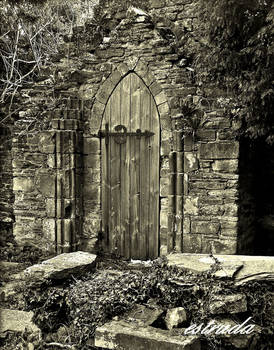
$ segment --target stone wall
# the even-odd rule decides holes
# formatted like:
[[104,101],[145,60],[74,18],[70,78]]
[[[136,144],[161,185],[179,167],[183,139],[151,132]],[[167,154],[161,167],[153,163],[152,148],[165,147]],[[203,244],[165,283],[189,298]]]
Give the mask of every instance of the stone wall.
[[[227,92],[216,88],[211,82],[201,87],[193,76],[194,69],[185,63],[186,59],[163,34],[164,22],[151,20],[165,16],[186,34],[200,41],[201,27],[206,24],[198,22],[196,2],[189,0],[150,1],[147,13],[132,8],[117,14],[111,33],[98,46],[84,38],[88,37],[88,28],[84,26],[75,28],[74,33],[60,48],[60,52],[52,58],[52,63],[42,69],[38,82],[22,92],[18,105],[21,110],[15,125],[13,149],[13,189],[15,196],[14,211],[16,219],[14,234],[18,242],[31,242],[50,250],[57,246],[59,251],[66,251],[69,247],[92,251],[96,250],[101,230],[101,175],[99,130],[105,105],[113,89],[126,74],[133,72],[140,76],[154,97],[159,112],[161,125],[160,214],[160,239],[161,255],[174,250],[195,253],[216,253],[233,254],[237,253],[239,181],[239,145],[232,133],[239,126],[230,120],[225,108],[233,102]],[[192,128],[187,127],[181,110],[187,105],[193,105],[202,117],[199,124]],[[197,58],[202,56],[202,51],[197,51]]]
[[1,125],[0,128],[0,184],[1,182],[0,191],[0,244],[4,245],[6,241],[12,239],[13,210],[13,199],[12,184],[13,180],[12,175],[12,141],[11,130],[9,126],[5,127]]

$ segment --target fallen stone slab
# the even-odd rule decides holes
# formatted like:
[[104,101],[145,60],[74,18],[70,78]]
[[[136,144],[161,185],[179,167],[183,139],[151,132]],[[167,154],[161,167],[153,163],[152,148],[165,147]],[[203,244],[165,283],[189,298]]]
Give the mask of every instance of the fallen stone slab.
[[167,329],[171,329],[177,327],[181,324],[187,320],[187,317],[185,309],[182,307],[177,307],[168,310],[165,318],[165,322]]
[[149,326],[153,324],[163,313],[163,310],[159,307],[152,307],[154,306],[149,307],[142,305],[137,304],[132,310],[123,315],[123,318],[129,320],[127,321],[132,321],[144,326]]
[[[167,256],[169,266],[176,266],[190,271],[196,273],[200,273],[207,272],[211,269],[212,265],[216,264],[216,260],[208,254],[190,254],[179,253],[175,254],[171,254]],[[217,255],[213,257],[215,257],[219,262],[218,270],[213,273],[216,277],[221,278],[233,278],[236,273],[243,267],[243,261],[231,261],[228,259],[221,258]]]
[[95,334],[95,346],[108,349],[122,350],[126,349],[135,350],[200,350],[201,346],[200,341],[198,336],[183,336],[173,335],[169,332],[171,331],[154,328],[149,326],[143,327],[138,324],[125,321],[112,321],[102,326],[97,328]]
[[246,296],[243,294],[237,293],[239,294],[223,295],[216,295],[211,301],[209,307],[209,312],[212,314],[218,314],[229,313],[234,314],[244,312],[248,311],[247,310],[247,303]]
[[78,276],[85,272],[95,268],[96,260],[97,256],[86,252],[78,251],[77,252],[65,253],[58,255],[53,258],[44,261],[40,264],[37,264],[27,268],[24,272],[25,275],[28,280],[38,281],[42,282],[49,279],[54,280],[58,280],[65,279],[73,275]]
[[32,322],[33,312],[28,312],[16,310],[4,309],[0,309],[0,334],[2,334],[9,331],[12,332],[19,332],[23,333],[26,329],[32,332],[33,333],[35,333],[39,334],[40,333],[40,329]]
[[198,254],[176,253],[167,255],[168,265],[173,266],[196,273],[209,272],[213,264],[216,263],[216,258],[219,264],[217,271],[212,274],[218,278],[229,278],[233,279],[236,285],[244,284],[250,281],[274,281],[274,257],[266,256],[255,256],[233,255],[214,255],[215,260],[208,254]]

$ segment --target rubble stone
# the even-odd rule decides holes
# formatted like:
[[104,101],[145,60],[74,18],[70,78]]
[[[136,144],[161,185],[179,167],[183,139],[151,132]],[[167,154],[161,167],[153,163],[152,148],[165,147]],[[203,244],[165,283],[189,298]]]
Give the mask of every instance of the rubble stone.
[[167,327],[167,329],[171,329],[177,327],[181,324],[187,320],[187,317],[185,309],[182,307],[179,307],[171,309],[168,310],[165,318],[165,322]]

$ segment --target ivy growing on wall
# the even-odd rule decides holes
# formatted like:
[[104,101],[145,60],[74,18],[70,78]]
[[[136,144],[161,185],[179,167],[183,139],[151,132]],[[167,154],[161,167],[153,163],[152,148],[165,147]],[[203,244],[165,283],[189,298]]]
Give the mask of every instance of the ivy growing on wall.
[[[58,52],[58,42],[69,40],[77,41],[81,40],[92,41],[93,46],[99,45],[104,36],[108,36],[121,20],[128,7],[132,5],[148,12],[155,27],[179,56],[192,70],[192,78],[202,93],[207,94],[202,90],[210,83],[226,91],[232,102],[227,114],[243,123],[240,133],[253,139],[260,138],[274,144],[274,121],[273,114],[274,46],[273,42],[274,28],[274,9],[271,0],[194,0],[193,4],[199,24],[193,33],[167,18],[159,18],[149,9],[150,2],[143,0],[118,1],[110,0],[101,0],[95,7],[96,1],[82,2],[94,6],[94,15],[82,28],[75,19],[79,9],[72,0],[61,1],[9,0],[0,0],[2,23],[0,35],[0,47],[2,58],[0,69],[2,96],[3,101],[7,95],[23,85],[25,81],[30,81],[36,78],[40,66],[48,59],[50,60],[50,54]],[[186,65],[182,64],[182,70]]]
[[238,98],[238,105],[240,109],[238,115],[243,122],[242,133],[254,138],[263,137],[270,143],[274,143],[274,120],[273,116],[274,104],[274,92],[273,88],[274,70],[274,9],[271,0],[230,0],[214,1],[202,0],[205,10],[203,16],[209,24],[208,37],[212,53],[206,57],[204,65],[212,79],[216,80],[219,85],[228,87]]

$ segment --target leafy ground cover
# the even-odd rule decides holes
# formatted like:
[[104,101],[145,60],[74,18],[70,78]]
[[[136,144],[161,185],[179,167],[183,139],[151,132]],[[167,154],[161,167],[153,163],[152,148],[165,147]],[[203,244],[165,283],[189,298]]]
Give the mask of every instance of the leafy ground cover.
[[[235,321],[241,322],[251,316],[254,323],[261,327],[261,332],[255,349],[271,349],[273,333],[273,319],[269,316],[268,312],[273,284],[253,282],[246,285],[236,287],[231,280],[218,280],[212,275],[218,266],[214,264],[212,271],[198,275],[169,266],[163,257],[154,261],[151,266],[136,270],[129,269],[127,262],[115,261],[101,264],[95,273],[88,273],[80,279],[73,278],[60,285],[43,285],[36,289],[30,287],[26,292],[26,309],[34,311],[34,321],[42,330],[44,335],[43,341],[37,344],[37,349],[47,348],[47,344],[59,343],[79,349],[93,349],[93,339],[96,327],[128,311],[136,304],[147,304],[152,301],[164,309],[181,306],[185,308],[190,323],[207,323],[210,319],[209,306],[214,295],[224,295],[234,293],[243,293],[247,296],[248,311],[233,317]],[[213,336],[204,340],[207,349],[233,349],[220,338]]]
[[[159,306],[165,311],[170,308],[177,307],[184,307],[186,311],[189,325],[195,323],[207,323],[210,319],[209,306],[215,294],[224,295],[236,293],[246,294],[248,307],[247,312],[233,316],[233,320],[240,323],[251,316],[254,323],[258,325],[261,329],[255,349],[267,350],[272,348],[272,341],[274,330],[273,318],[269,312],[273,288],[273,283],[253,282],[240,286],[235,286],[231,279],[215,279],[214,274],[218,268],[218,261],[214,264],[209,272],[197,275],[188,271],[168,266],[166,258],[160,258],[148,264],[132,264],[126,261],[104,257],[99,257],[96,271],[90,271],[80,278],[73,276],[68,280],[61,281],[57,284],[52,281],[38,285],[22,285],[22,290],[25,300],[25,310],[34,312],[34,322],[42,329],[42,339],[33,339],[31,334],[11,334],[6,338],[1,340],[0,346],[3,350],[14,349],[29,349],[29,343],[37,350],[66,348],[76,350],[95,349],[93,342],[96,327],[100,326],[115,317],[119,317],[138,304],[148,305],[152,303]],[[29,265],[40,260],[39,252],[32,248],[24,248],[9,260],[20,262],[24,262]],[[203,339],[204,349],[234,349],[222,339],[216,336],[211,336]],[[164,322],[159,321],[155,326],[159,328],[165,328]],[[7,250],[5,257],[9,257]],[[223,315],[229,317],[232,315]]]

